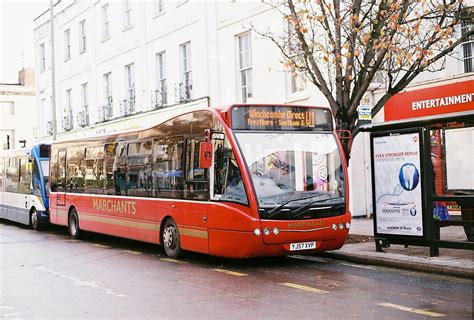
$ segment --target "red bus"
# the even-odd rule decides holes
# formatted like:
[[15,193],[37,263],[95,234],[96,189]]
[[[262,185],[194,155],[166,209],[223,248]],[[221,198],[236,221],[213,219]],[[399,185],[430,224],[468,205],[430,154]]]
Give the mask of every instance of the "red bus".
[[223,109],[201,108],[178,115],[147,129],[80,140],[53,143],[51,158],[51,182],[50,221],[54,224],[67,226],[72,237],[77,239],[83,230],[163,245],[168,257],[177,257],[183,249],[217,256],[237,258],[307,253],[341,248],[347,236],[350,222],[347,174],[344,157],[334,126],[334,121],[330,109],[318,107],[280,105],[233,105]]

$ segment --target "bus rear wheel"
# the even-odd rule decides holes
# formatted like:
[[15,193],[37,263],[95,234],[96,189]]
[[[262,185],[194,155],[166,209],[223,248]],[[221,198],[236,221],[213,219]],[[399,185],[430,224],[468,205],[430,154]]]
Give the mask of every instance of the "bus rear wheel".
[[37,212],[35,208],[32,208],[30,215],[30,226],[32,229],[37,231],[40,230],[40,221],[39,223]]
[[170,218],[165,222],[162,234],[162,243],[164,247],[166,255],[171,258],[175,258],[178,257],[181,251],[180,242],[180,237],[178,228],[174,220]]
[[69,216],[68,227],[70,235],[73,239],[78,239],[81,235],[81,231],[79,227],[79,220],[78,216],[77,211],[74,207],[71,211]]

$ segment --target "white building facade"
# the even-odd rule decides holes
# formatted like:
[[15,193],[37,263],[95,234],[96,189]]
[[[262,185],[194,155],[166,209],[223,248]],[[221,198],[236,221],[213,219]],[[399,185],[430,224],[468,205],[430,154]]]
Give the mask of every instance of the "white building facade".
[[[252,29],[284,34],[288,28],[280,13],[261,1],[224,0],[220,1],[165,0],[141,1],[81,1],[63,0],[54,6],[55,19],[54,23],[56,80],[56,111],[58,139],[87,136],[159,123],[162,113],[177,112],[196,105],[224,105],[241,102],[262,103],[294,103],[324,106],[328,104],[324,96],[313,86],[291,76],[281,63],[281,53],[272,43],[255,33]],[[37,100],[40,110],[38,121],[38,137],[47,142],[51,137],[51,38],[49,22],[50,13],[48,11],[36,18],[34,31],[37,69]],[[368,185],[368,151],[367,138],[361,135],[354,142],[352,164],[352,186],[362,184]],[[352,199],[368,198],[352,206],[354,215],[366,215],[371,212],[369,191],[362,188],[352,188]],[[451,58],[448,68],[436,76],[447,77],[464,72],[462,62]],[[461,47],[455,54],[457,59],[465,56]]]
[[20,148],[24,146],[34,144],[36,139],[36,126],[37,112],[35,92],[35,84],[34,71],[31,69],[24,69],[19,72],[19,79],[18,83],[10,84],[0,84],[0,150]]

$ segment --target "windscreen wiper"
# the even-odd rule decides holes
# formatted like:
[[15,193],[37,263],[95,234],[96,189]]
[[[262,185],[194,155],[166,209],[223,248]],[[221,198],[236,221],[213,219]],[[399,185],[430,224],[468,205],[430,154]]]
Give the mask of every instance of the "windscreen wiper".
[[[334,197],[336,198],[325,199],[321,199],[313,201],[299,208],[293,212],[293,214],[292,218],[295,218],[303,214],[305,211],[316,203],[327,202],[331,202],[334,200],[339,200],[338,202],[330,204],[327,208],[333,208],[339,206],[345,205],[344,199],[340,197]],[[324,208],[327,205],[323,205]]]
[[315,197],[319,197],[323,195],[325,195],[325,193],[320,193],[322,194],[317,194],[309,196],[297,198],[292,199],[285,202],[274,208],[268,212],[268,214],[267,218],[269,218],[275,215],[279,212],[287,205],[290,203],[297,201],[300,201],[310,199]]

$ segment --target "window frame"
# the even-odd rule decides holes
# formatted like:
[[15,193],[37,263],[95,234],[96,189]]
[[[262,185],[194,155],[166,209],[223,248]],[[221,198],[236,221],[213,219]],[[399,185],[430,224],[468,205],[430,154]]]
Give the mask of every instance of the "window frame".
[[71,43],[70,34],[70,30],[69,28],[64,31],[64,61],[67,61],[71,59]]
[[86,21],[85,19],[79,22],[79,54],[86,52],[87,48],[87,42],[86,25]]
[[237,40],[237,50],[238,76],[239,100],[245,104],[249,98],[253,98],[253,67],[252,50],[251,31],[249,30],[236,36]]
[[126,30],[133,26],[132,21],[132,10],[131,3],[128,1],[130,0],[123,0],[123,13],[122,11],[123,17],[123,26],[124,30]]
[[107,3],[101,7],[102,23],[102,40],[106,40],[106,39],[110,38],[110,30],[109,11],[109,4]]
[[40,73],[44,72],[46,69],[46,56],[45,47],[45,43],[41,43],[39,46],[40,60]]

